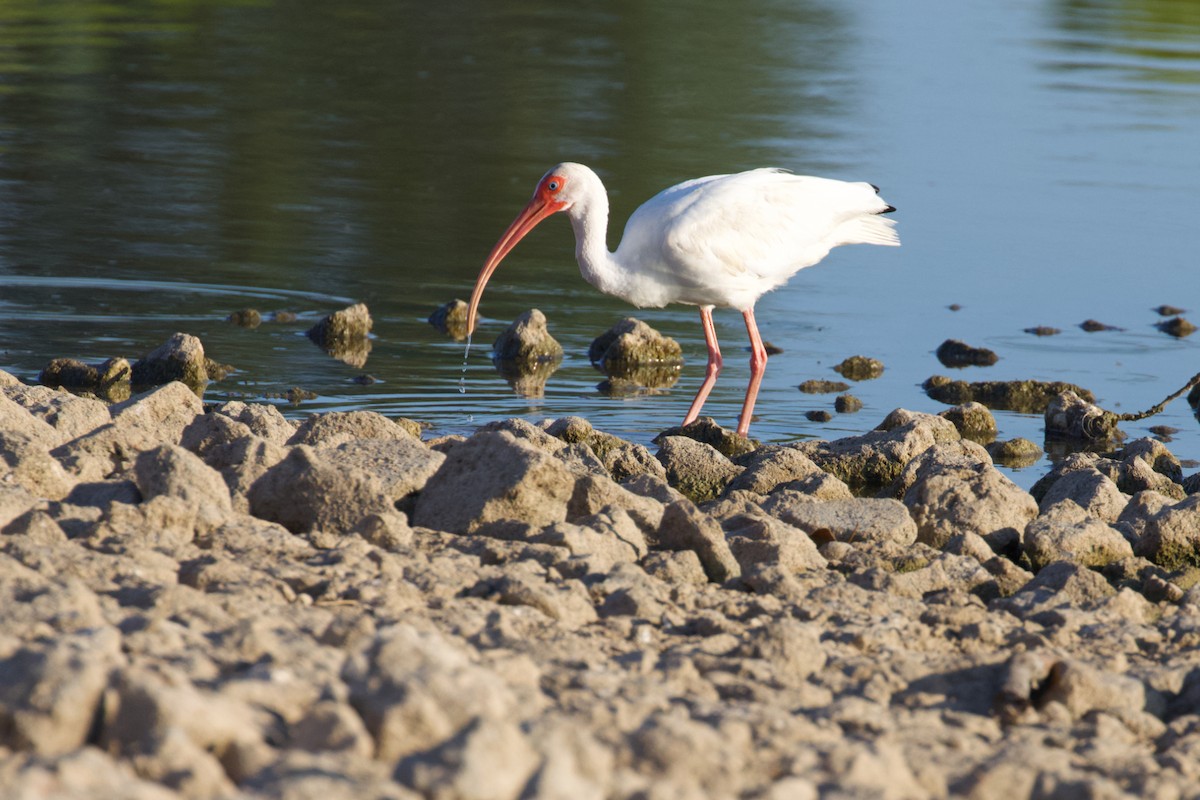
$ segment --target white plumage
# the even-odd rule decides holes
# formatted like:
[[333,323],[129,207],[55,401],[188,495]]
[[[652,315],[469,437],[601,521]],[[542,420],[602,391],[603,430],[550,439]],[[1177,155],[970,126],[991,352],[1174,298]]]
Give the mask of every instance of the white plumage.
[[640,307],[659,307],[673,302],[699,306],[709,352],[707,375],[683,423],[695,420],[721,368],[721,357],[710,315],[714,307],[731,307],[743,312],[752,346],[751,378],[737,432],[746,435],[767,358],[753,316],[753,305],[763,294],[785,283],[796,271],[819,262],[835,246],[857,243],[900,245],[892,220],[879,215],[895,210],[880,198],[874,185],[795,175],[771,168],[690,180],[666,189],[643,204],[630,217],[616,252],[607,250],[608,197],[600,178],[586,166],[568,162],[553,167],[539,182],[531,200],[497,242],[478,277],[468,312],[468,331],[473,331],[476,310],[483,290],[494,269],[520,239],[545,217],[560,211],[569,216],[576,236],[576,254],[583,277],[598,289]]

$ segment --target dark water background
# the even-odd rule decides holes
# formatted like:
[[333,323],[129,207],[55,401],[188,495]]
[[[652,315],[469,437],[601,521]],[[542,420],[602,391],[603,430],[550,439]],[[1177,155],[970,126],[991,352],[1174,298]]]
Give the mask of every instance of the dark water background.
[[[998,351],[998,365],[953,372],[962,379],[1059,379],[1088,386],[1107,409],[1131,411],[1150,406],[1200,370],[1200,334],[1178,340],[1156,330],[1158,304],[1182,306],[1200,324],[1200,198],[1200,5],[1193,0],[1059,0],[974,4],[767,0],[676,2],[91,2],[0,1],[0,367],[30,381],[52,357],[136,357],[178,330],[200,335],[210,355],[239,369],[210,388],[206,399],[260,398],[298,385],[319,395],[285,412],[367,408],[430,422],[435,432],[464,432],[494,417],[584,415],[606,430],[644,442],[681,418],[703,374],[704,346],[694,308],[640,311],[639,316],[683,344],[688,365],[671,391],[630,399],[603,395],[585,353],[590,340],[632,309],[596,292],[579,277],[566,221],[549,220],[512,255],[492,282],[461,395],[463,349],[424,321],[439,304],[468,294],[485,254],[548,167],[564,158],[592,164],[610,186],[615,226],[655,191],[686,178],[767,165],[878,184],[898,210],[903,248],[844,247],[759,303],[763,337],[785,350],[770,361],[752,433],[767,441],[864,433],[894,407],[938,411],[919,386],[929,375],[949,373],[932,353],[948,337]],[[529,307],[541,307],[568,355],[538,398],[520,397],[494,370],[485,351],[507,322]],[[368,303],[375,321],[372,353],[361,369],[331,359],[302,336],[314,320],[354,300]],[[804,411],[831,407],[832,396],[802,395],[795,387],[854,353],[880,358],[885,376],[853,387],[867,407],[822,425],[805,420]],[[732,427],[748,373],[740,315],[717,312],[727,367],[705,411]],[[1158,424],[1180,429],[1170,446],[1182,459],[1200,459],[1200,426],[1182,399],[1157,418],[1122,426],[1133,437]],[[244,330],[223,320],[244,307],[299,312],[298,321]],[[1001,436],[1042,440],[1041,417],[999,412]],[[1044,463],[1009,474],[1026,486],[1046,470]],[[1122,329],[1088,334],[1077,325],[1090,317]],[[1062,329],[1059,336],[1037,338],[1022,331],[1038,324]]]

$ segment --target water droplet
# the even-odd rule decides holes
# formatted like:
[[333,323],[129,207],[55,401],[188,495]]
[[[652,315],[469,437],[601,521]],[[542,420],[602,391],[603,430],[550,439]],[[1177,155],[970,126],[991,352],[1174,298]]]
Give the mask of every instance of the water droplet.
[[466,376],[469,353],[471,345],[471,336],[468,335],[465,348],[462,369],[462,374],[460,378],[459,390],[460,394],[466,394]]

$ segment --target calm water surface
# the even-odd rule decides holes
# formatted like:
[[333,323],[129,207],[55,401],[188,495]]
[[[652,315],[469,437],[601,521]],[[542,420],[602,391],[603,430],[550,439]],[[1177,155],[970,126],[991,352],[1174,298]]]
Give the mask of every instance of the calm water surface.
[[[687,364],[674,388],[643,397],[606,397],[585,355],[589,341],[631,310],[581,281],[566,220],[549,220],[510,257],[490,285],[461,395],[463,348],[425,322],[440,303],[468,295],[484,256],[548,166],[566,158],[593,164],[611,189],[614,227],[655,191],[686,178],[765,165],[879,184],[898,211],[903,248],[844,247],[760,302],[757,316],[765,338],[785,350],[770,361],[753,432],[767,442],[862,433],[895,407],[940,411],[919,389],[925,377],[947,373],[932,353],[945,338],[997,350],[997,366],[960,371],[962,379],[1063,379],[1089,387],[1107,409],[1130,411],[1152,405],[1200,369],[1200,334],[1177,341],[1156,329],[1155,305],[1181,305],[1200,324],[1195,208],[1200,176],[1200,7],[1192,0],[1086,0],[995,4],[791,2],[507,3],[132,2],[124,4],[0,0],[0,366],[30,381],[52,357],[135,357],[181,329],[201,337],[209,354],[239,371],[210,387],[207,399],[262,398],[298,385],[319,395],[285,412],[364,408],[426,420],[438,432],[465,432],[490,419],[584,414],[606,430],[644,442],[681,418],[703,374],[704,345],[695,309],[679,307],[638,313],[684,346]],[[517,313],[540,307],[568,354],[539,397],[517,395],[491,365],[487,346]],[[804,411],[831,407],[832,397],[802,395],[794,387],[855,353],[884,360],[885,376],[853,387],[866,408],[823,425],[806,421]],[[329,358],[302,335],[321,316],[356,300],[368,303],[375,320],[373,350],[362,368]],[[740,315],[717,312],[728,365],[705,411],[733,426],[748,373]],[[1170,447],[1183,459],[1200,459],[1200,425],[1181,399],[1160,417],[1122,426],[1133,437],[1158,424],[1180,429]],[[223,320],[245,307],[297,312],[298,320],[243,330]],[[1001,435],[1042,440],[1041,418],[1000,412]],[[1009,474],[1026,487],[1047,469],[1044,463]],[[1088,334],[1077,325],[1090,317],[1122,329]],[[1037,324],[1061,328],[1059,336],[1038,338],[1022,331]]]

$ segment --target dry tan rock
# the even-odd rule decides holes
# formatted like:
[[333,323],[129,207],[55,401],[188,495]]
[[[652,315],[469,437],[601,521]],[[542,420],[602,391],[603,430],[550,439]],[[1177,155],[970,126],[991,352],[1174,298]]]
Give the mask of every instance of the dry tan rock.
[[456,533],[467,533],[489,523],[508,522],[540,527],[567,520],[567,504],[574,492],[575,476],[562,462],[504,431],[487,431],[476,434],[450,451],[444,463],[428,481],[417,502],[413,516],[413,524]]
[[1133,550],[1129,543],[1117,530],[1072,501],[1065,499],[1045,509],[1043,514],[1030,522],[1024,531],[1022,549],[1036,571],[1056,561],[1069,561],[1087,567],[1099,567],[1133,556]]

